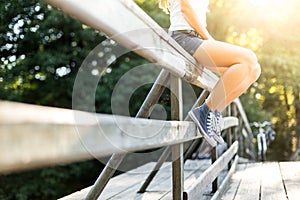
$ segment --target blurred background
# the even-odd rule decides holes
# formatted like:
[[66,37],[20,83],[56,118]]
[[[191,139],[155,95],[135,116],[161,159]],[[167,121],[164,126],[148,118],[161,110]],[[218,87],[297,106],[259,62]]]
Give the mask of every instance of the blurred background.
[[[210,0],[210,9],[207,14],[209,31],[215,39],[239,45],[252,49],[257,55],[262,68],[262,75],[241,98],[250,122],[257,122],[270,121],[276,133],[276,139],[270,143],[267,153],[267,161],[281,161],[300,160],[300,74],[299,70],[300,64],[299,56],[300,52],[300,0]],[[5,100],[59,107],[72,108],[72,93],[74,83],[79,67],[90,51],[94,49],[98,44],[107,39],[105,35],[92,29],[76,20],[66,15],[42,1],[32,0],[0,0],[0,100]],[[92,184],[103,168],[103,164],[95,160],[40,169],[7,175],[0,175],[0,199],[56,199]],[[98,113],[111,113],[111,95],[115,85],[122,75],[134,67],[149,62],[134,53],[130,52],[116,60],[102,75],[96,93],[95,106]],[[169,17],[159,9],[157,0],[136,0],[137,4],[165,29],[169,26]],[[130,103],[130,114],[134,116],[151,86],[150,84],[140,88],[132,95]],[[169,95],[167,91],[159,101],[168,112],[170,109]],[[146,74],[138,79],[147,80],[150,76]],[[195,92],[199,94],[202,90],[194,87]]]

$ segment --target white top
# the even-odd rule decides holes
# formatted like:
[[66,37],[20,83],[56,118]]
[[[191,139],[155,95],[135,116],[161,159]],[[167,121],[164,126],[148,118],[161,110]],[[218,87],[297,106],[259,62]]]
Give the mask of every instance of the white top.
[[[169,31],[182,30],[193,30],[193,29],[186,20],[182,12],[181,11],[181,5],[180,0],[170,0],[170,20],[171,24],[169,28]],[[206,13],[208,9],[209,0],[188,0],[190,4],[194,10],[201,24],[205,27],[206,27]]]

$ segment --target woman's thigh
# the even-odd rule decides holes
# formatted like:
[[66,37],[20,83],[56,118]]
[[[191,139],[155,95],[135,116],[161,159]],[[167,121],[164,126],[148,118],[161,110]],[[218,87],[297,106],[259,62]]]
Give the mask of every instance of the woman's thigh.
[[193,55],[197,61],[205,67],[213,71],[222,73],[228,69],[231,66],[235,64],[250,64],[256,62],[257,62],[257,58],[253,52],[245,48],[230,44],[214,40],[205,40],[199,47]]

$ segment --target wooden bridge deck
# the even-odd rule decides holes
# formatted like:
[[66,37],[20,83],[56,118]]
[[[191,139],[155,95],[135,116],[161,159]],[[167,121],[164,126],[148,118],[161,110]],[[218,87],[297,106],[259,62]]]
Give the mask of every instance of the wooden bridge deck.
[[[128,172],[115,177],[111,179],[107,186],[101,195],[98,199],[106,199],[115,200],[119,199],[130,200],[136,199],[143,200],[157,200],[155,199],[167,200],[172,199],[172,194],[171,190],[172,186],[172,175],[171,162],[165,162],[163,166],[151,183],[145,193],[137,193],[137,192],[154,166],[156,162],[151,162]],[[198,177],[211,165],[211,161],[208,159],[204,160],[186,160],[184,167],[184,183],[185,189],[189,188]],[[85,195],[88,193],[89,187],[65,197],[59,200],[73,200],[84,199]],[[225,177],[226,170],[220,175]],[[211,189],[208,187],[208,194]]]
[[236,171],[232,177],[227,189],[223,194],[221,200],[233,200],[231,199],[240,200],[240,199],[247,200],[266,200],[270,199],[275,200],[300,200],[300,162],[268,162],[264,163],[256,163],[238,164]]
[[[224,191],[217,199],[213,197],[211,186],[208,186],[206,191],[201,199],[206,200],[210,199],[235,200],[243,199],[244,200],[266,200],[270,199],[275,200],[282,200],[286,199],[293,200],[300,200],[300,162],[267,162],[265,163],[252,163],[238,164],[236,171],[231,178]],[[172,194],[171,190],[172,184],[171,175],[172,175],[170,162],[166,162],[156,176],[148,188],[146,192],[141,194],[137,193],[143,182],[153,167],[155,163],[152,162],[111,179],[101,196],[97,199],[102,199],[147,200],[157,200],[155,199],[167,200],[172,199]],[[187,160],[185,164],[184,177],[185,181],[184,186],[187,190],[193,183],[210,165],[211,160]],[[89,187],[60,199],[61,200],[75,200],[84,199],[90,188]],[[225,169],[219,178],[220,183],[226,175],[227,171]]]

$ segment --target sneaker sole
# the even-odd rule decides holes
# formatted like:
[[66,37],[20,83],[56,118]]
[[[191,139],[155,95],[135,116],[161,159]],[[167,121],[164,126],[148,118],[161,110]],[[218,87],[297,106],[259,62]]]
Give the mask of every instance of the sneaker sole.
[[225,143],[224,139],[220,136],[216,135],[218,134],[213,134],[213,138],[220,144],[224,144]]
[[209,144],[213,147],[215,147],[217,144],[215,140],[206,133],[201,125],[198,121],[196,117],[192,111],[189,111],[188,113],[191,118],[200,130],[202,135]]

